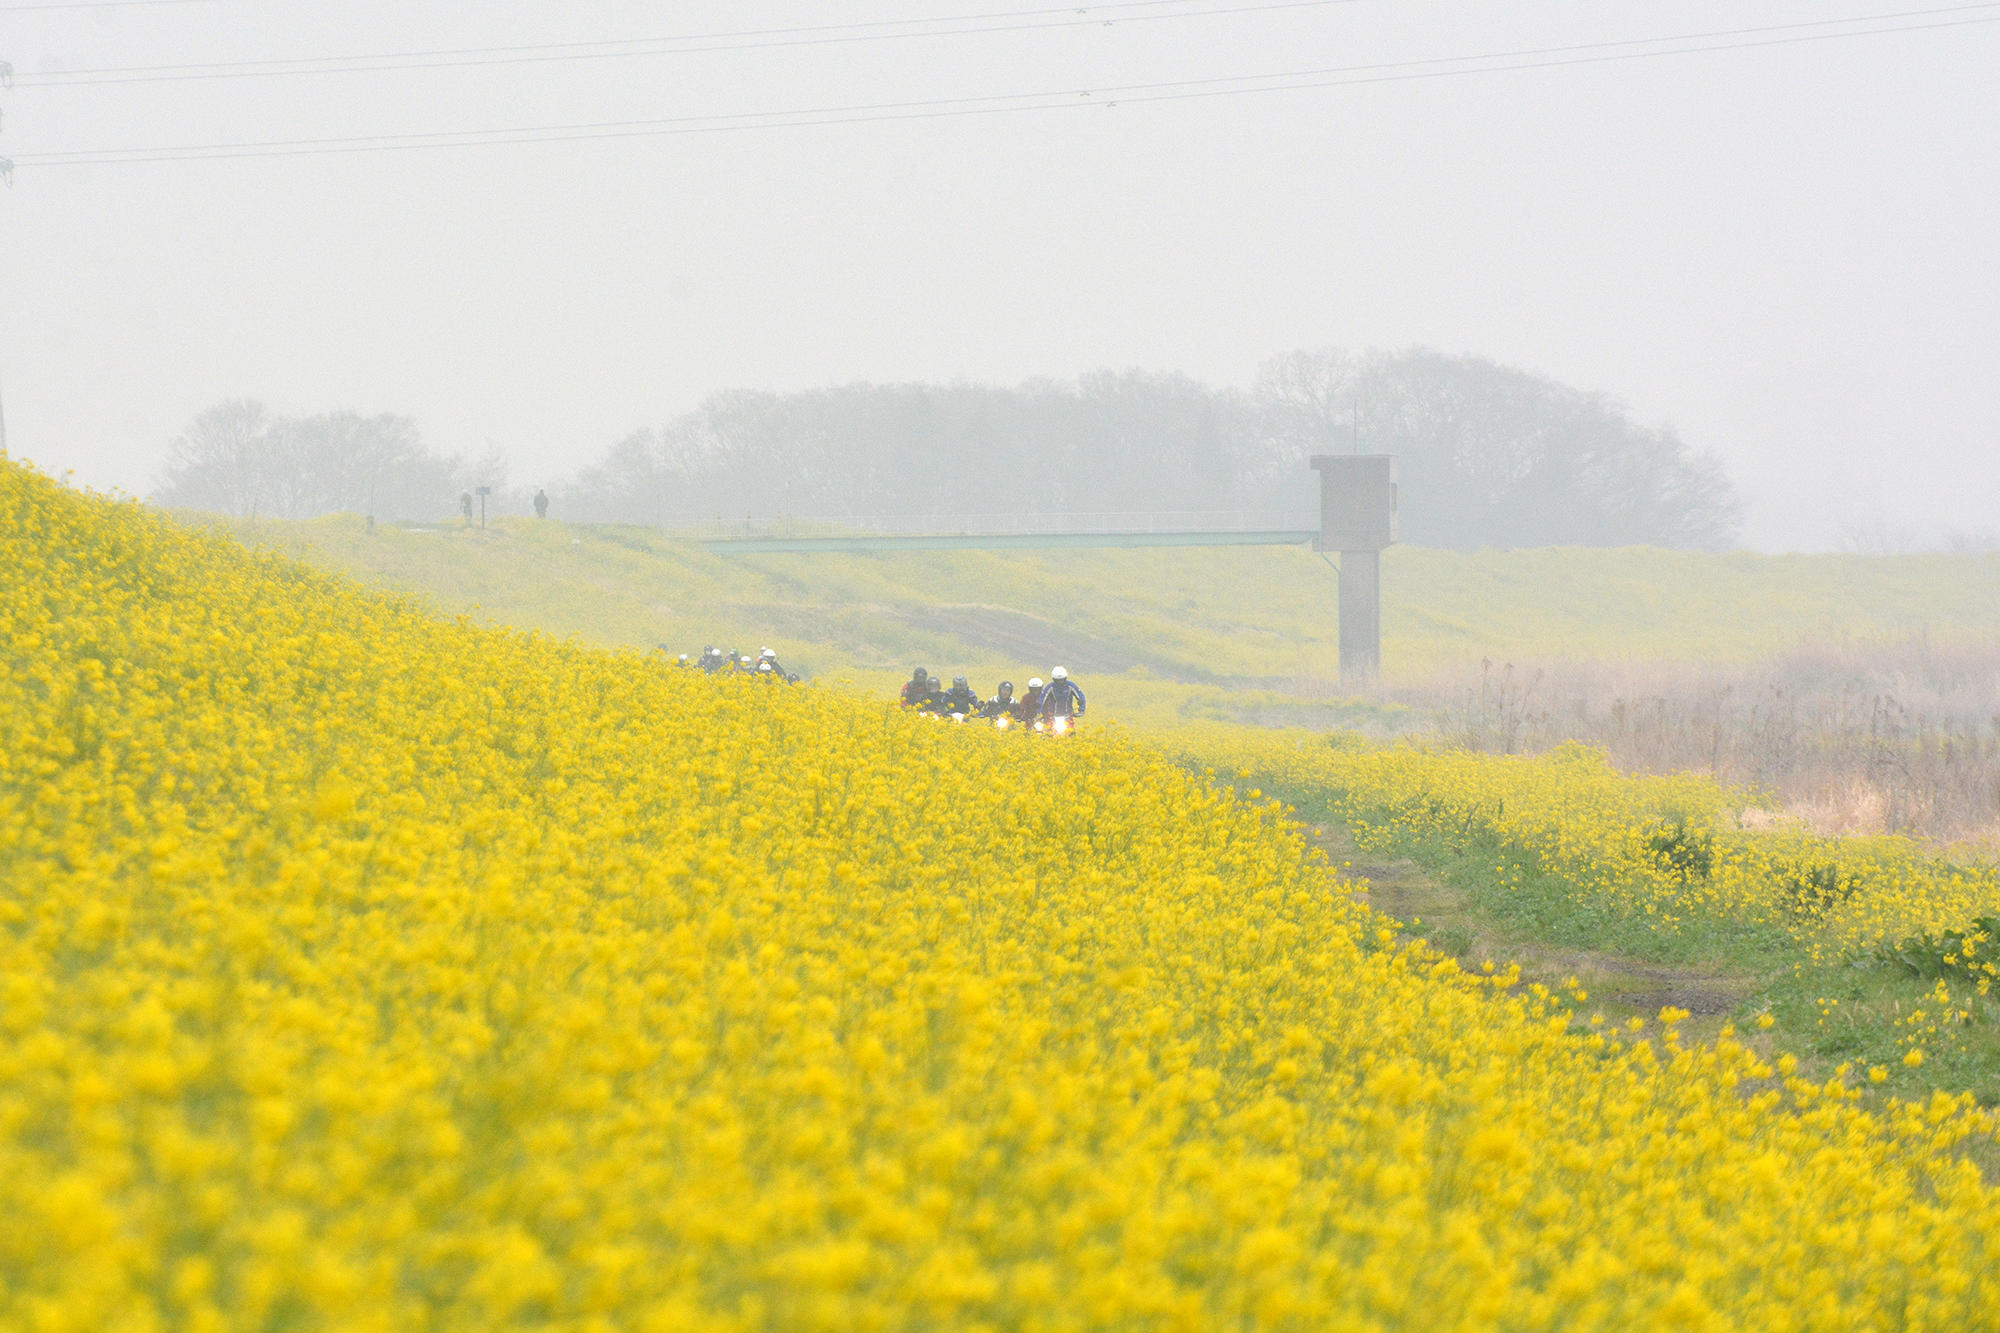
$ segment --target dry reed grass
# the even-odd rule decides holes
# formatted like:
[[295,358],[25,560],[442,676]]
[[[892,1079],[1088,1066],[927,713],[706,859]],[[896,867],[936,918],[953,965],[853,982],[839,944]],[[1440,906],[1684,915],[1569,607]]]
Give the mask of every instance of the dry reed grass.
[[1477,672],[1438,676],[1420,687],[1389,690],[1388,697],[1433,712],[1451,737],[1473,748],[1498,753],[1537,753],[1571,739],[1603,747],[1623,768],[1652,772],[1695,771],[1774,792],[1788,813],[1828,833],[1902,833],[2000,855],[2000,636],[1941,641],[1921,635],[1890,642],[1819,638],[1760,664],[1637,662],[1483,663]]

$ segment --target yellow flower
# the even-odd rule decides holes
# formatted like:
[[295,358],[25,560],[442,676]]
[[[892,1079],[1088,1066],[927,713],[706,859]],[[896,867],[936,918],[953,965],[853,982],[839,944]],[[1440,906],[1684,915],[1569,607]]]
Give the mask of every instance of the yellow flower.
[[[1520,968],[1462,970],[1353,898],[1278,805],[1237,799],[1157,747],[1101,731],[1055,747],[927,724],[833,689],[783,691],[446,619],[0,461],[0,1253],[0,1328],[1067,1328],[1406,1327],[1439,1310],[1463,1328],[1935,1327],[2000,1302],[2000,1196],[1963,1157],[1996,1123],[1967,1098],[1867,1110],[1842,1090],[1754,1085],[1772,1069],[1735,1040],[1681,1047],[1571,1021],[1562,993],[1523,985]],[[1778,854],[1725,825],[1730,793],[1700,781],[1631,782],[1583,751],[1508,762],[1229,730],[1205,763],[1288,792],[1322,782],[1365,844],[1396,823],[1496,831],[1504,875],[1556,874],[1574,895],[1671,925],[1693,911],[1798,914],[1765,882]],[[1797,845],[1834,869],[1802,883],[1853,892],[1790,930],[1844,948],[1977,905],[1987,889],[1888,851]],[[1052,791],[1067,799],[994,802],[992,793]]]

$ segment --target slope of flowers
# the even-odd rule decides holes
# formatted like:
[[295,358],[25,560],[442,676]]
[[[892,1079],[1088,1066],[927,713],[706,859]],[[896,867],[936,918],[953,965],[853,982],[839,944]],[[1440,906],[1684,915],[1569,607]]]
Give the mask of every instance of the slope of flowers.
[[1207,789],[1148,753],[1103,736],[1056,745],[919,723],[834,694],[716,679],[424,615],[0,462],[0,1186],[0,1329],[1601,1328],[1966,1327],[2000,1301],[2000,1199],[1961,1154],[1992,1118],[1947,1096],[1879,1118],[1728,1041],[1698,1050],[1567,1034],[1568,1015],[1389,942],[1267,805]]
[[[1531,869],[1557,879],[1583,908],[1640,919],[1669,934],[1698,918],[1767,927],[1792,935],[1817,961],[1833,961],[1907,940],[1971,931],[1976,920],[2000,910],[2000,875],[1992,866],[1952,863],[1901,837],[1830,838],[1787,827],[1743,828],[1737,817],[1759,798],[1698,775],[1644,776],[1617,772],[1600,752],[1574,745],[1532,759],[1402,745],[1371,745],[1348,738],[1213,728],[1181,732],[1172,748],[1207,764],[1317,798],[1353,827],[1360,844],[1383,849],[1432,841],[1476,838],[1515,860],[1495,868],[1503,876]],[[1999,973],[1987,968],[1982,978],[1988,987]]]

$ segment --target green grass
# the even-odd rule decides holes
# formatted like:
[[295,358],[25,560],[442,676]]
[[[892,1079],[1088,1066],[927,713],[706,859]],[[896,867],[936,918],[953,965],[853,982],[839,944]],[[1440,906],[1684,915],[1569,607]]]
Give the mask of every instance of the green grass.
[[[1129,679],[1154,713],[1322,723],[1365,721],[1373,730],[1397,730],[1399,720],[1338,697],[1335,572],[1307,549],[1245,548],[719,556],[651,530],[504,519],[485,531],[446,525],[420,532],[337,517],[309,522],[232,525],[247,538],[364,579],[422,595],[437,607],[604,644],[696,652],[707,641],[753,652],[767,643],[812,675],[849,675],[873,688],[904,677],[913,663],[971,675],[980,689],[1064,662],[1083,679]],[[1393,685],[1490,660],[1755,661],[1818,635],[1868,639],[2000,632],[2000,555],[1806,556],[1715,555],[1645,549],[1556,549],[1459,553],[1396,547],[1384,555],[1384,678]]]

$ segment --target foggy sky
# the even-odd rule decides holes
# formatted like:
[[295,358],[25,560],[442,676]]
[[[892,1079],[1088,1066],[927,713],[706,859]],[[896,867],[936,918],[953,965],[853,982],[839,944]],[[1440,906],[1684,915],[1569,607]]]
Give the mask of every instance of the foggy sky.
[[[1615,396],[1723,458],[1749,504],[1748,542],[1763,549],[1824,549],[1857,521],[1926,541],[2000,526],[2000,23],[1702,54],[1239,96],[917,120],[442,150],[19,170],[0,200],[0,380],[11,452],[92,485],[148,490],[171,436],[205,405],[249,395],[286,414],[340,408],[411,413],[436,449],[506,454],[517,484],[553,483],[635,428],[668,420],[716,390],[958,378],[995,382],[1133,366],[1246,385],[1262,359],[1293,347],[1427,345],[1490,357]],[[1055,91],[1486,53],[1919,9],[1919,3],[1376,0],[1241,12],[1248,0],[1202,0],[1101,13],[1236,9],[1170,21],[498,67],[72,87],[26,87],[28,74],[61,69],[629,38],[1043,8],[1047,1],[668,4],[253,3],[242,0],[38,10],[0,0],[0,53],[23,83],[1,94],[0,154],[572,123]]]

